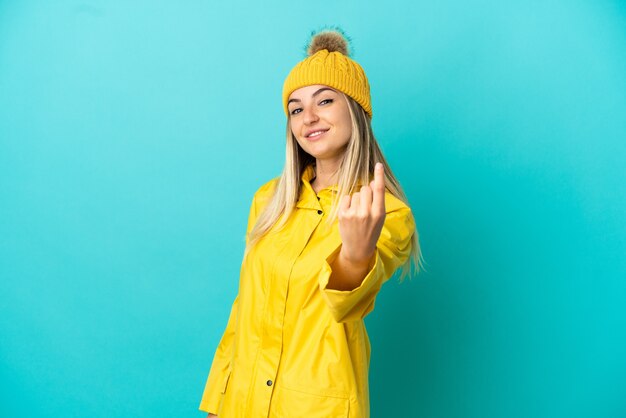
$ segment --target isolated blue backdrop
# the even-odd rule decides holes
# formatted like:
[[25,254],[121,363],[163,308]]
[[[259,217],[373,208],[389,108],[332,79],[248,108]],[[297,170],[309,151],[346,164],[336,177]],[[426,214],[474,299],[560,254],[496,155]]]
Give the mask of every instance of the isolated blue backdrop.
[[372,341],[371,395],[372,417],[486,418],[626,417],[626,6],[620,1],[400,1],[394,2],[320,1],[316,2],[110,1],[0,1],[0,415],[14,417],[168,417],[201,416],[197,409],[210,364],[235,295],[249,205],[255,188],[281,172],[285,126],[280,99],[283,77],[303,55],[303,46],[311,30],[326,24],[340,24],[353,39],[354,58],[364,66],[372,87],[375,132],[413,207],[428,270],[408,283],[387,282],[367,323]]

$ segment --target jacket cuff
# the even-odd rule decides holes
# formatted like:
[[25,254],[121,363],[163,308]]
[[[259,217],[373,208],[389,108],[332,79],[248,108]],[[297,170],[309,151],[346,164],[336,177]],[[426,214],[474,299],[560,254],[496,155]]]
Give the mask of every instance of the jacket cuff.
[[383,263],[381,259],[378,247],[375,249],[375,253],[370,262],[370,269],[360,285],[352,290],[346,291],[328,288],[328,282],[332,272],[331,265],[340,252],[341,244],[324,260],[318,279],[319,287],[323,298],[336,322],[348,322],[358,320],[363,318],[373,309],[375,297],[382,285],[385,271]]

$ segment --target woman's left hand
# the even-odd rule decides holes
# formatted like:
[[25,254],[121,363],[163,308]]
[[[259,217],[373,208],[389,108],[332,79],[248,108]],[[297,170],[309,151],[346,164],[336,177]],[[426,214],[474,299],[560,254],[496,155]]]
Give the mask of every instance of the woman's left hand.
[[374,180],[368,185],[362,186],[359,192],[344,196],[340,204],[338,215],[340,233],[342,241],[342,246],[339,256],[345,261],[355,265],[364,265],[368,263],[374,254],[386,215],[384,198],[385,194],[384,171],[383,164],[379,162],[375,165]]

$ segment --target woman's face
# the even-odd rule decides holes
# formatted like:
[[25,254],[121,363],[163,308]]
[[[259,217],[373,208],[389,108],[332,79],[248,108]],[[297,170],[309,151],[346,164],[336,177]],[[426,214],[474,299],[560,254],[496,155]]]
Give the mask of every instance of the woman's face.
[[344,154],[352,132],[351,120],[347,101],[341,92],[327,86],[318,84],[302,87],[291,93],[288,100],[288,107],[291,131],[299,144],[307,153],[318,159],[334,159]]

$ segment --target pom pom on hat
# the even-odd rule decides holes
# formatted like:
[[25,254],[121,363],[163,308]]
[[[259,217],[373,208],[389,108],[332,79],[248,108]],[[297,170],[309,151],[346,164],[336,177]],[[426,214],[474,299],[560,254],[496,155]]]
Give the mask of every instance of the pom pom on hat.
[[354,99],[365,111],[372,118],[372,110],[369,83],[362,67],[350,57],[351,50],[350,45],[350,39],[339,27],[331,27],[311,32],[311,36],[305,47],[307,57],[294,66],[285,80],[283,87],[283,105],[285,113],[289,117],[287,102],[292,92],[302,87],[318,84],[325,85],[337,89]]
[[317,32],[313,31],[311,33],[311,38],[305,47],[307,55],[310,56],[321,50],[325,49],[329,52],[339,52],[346,56],[350,56],[349,46],[350,40],[341,29],[335,27],[333,28],[326,28]]

